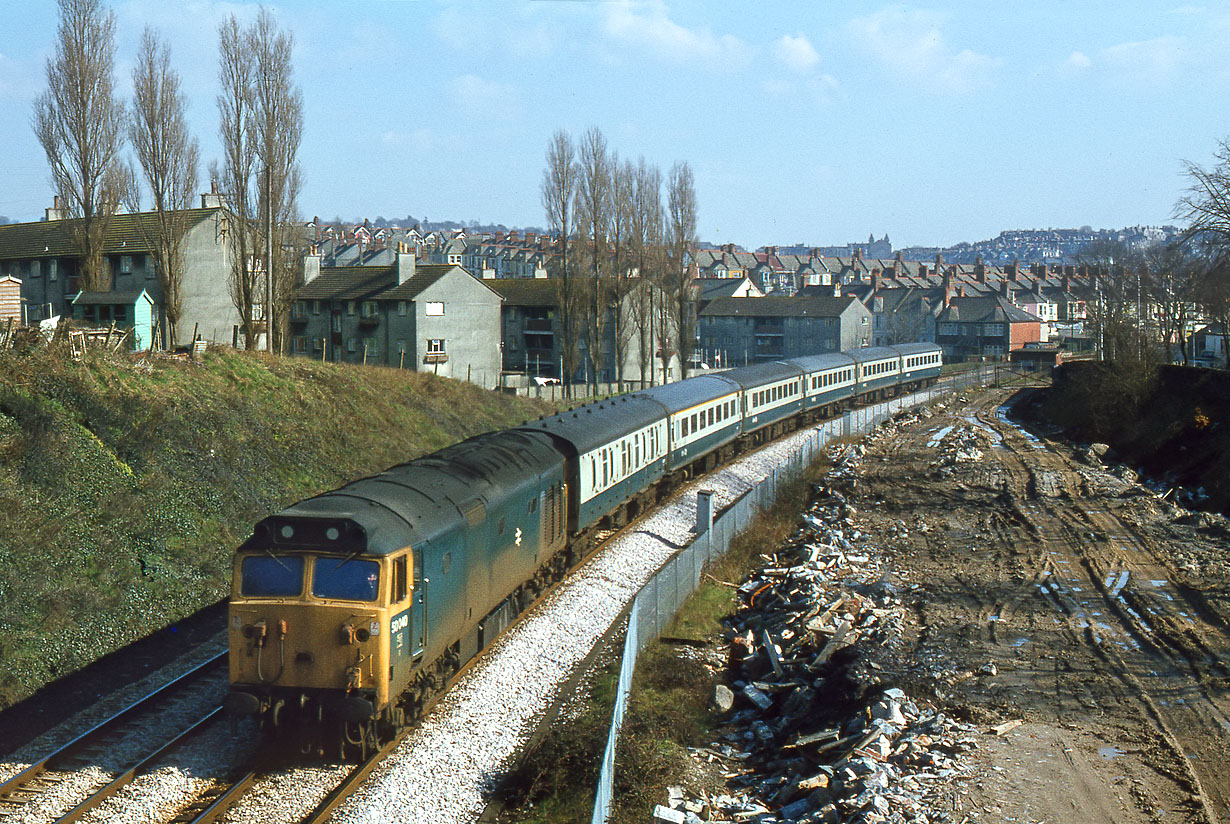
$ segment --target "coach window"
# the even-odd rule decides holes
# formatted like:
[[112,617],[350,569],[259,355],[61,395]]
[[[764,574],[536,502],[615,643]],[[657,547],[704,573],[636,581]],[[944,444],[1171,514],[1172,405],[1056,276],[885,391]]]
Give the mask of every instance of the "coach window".
[[393,589],[391,603],[397,603],[405,600],[408,594],[407,560],[408,556],[404,556],[394,560],[393,567]]

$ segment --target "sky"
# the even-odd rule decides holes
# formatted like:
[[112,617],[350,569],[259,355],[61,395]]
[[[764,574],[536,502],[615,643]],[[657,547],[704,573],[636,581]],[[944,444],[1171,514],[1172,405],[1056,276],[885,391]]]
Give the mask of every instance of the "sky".
[[[285,0],[265,3],[296,40],[294,66],[305,100],[305,132],[299,156],[305,180],[299,203],[304,219],[418,218],[545,226],[539,190],[549,139],[560,128],[578,137],[596,125],[623,159],[642,158],[666,171],[685,160],[695,173],[701,240],[744,245],[831,245],[888,235],[896,247],[987,239],[1006,229],[1175,223],[1173,208],[1187,186],[1184,161],[1209,166],[1218,142],[1230,136],[1230,1],[1192,5],[1059,0],[885,4],[839,0],[587,2],[583,0]],[[33,100],[45,87],[45,64],[54,46],[58,10],[52,0],[9,0],[0,58],[0,214],[20,221],[40,219],[51,198],[47,161],[29,125]],[[117,19],[117,84],[122,95],[131,95],[131,71],[143,27],[152,25],[168,43],[190,101],[189,120],[201,144],[203,188],[209,160],[217,159],[217,24],[227,16],[254,19],[258,4],[204,0],[109,0]]]

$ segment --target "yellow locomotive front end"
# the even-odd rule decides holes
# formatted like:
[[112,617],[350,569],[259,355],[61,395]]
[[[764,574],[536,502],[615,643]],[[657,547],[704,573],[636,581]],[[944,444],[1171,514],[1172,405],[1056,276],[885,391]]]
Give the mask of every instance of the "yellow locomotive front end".
[[340,739],[362,747],[367,729],[389,710],[389,607],[395,576],[389,559],[306,551],[241,551],[235,557],[229,619],[230,678],[231,690],[226,704],[233,713],[259,715],[266,724],[303,736],[311,732],[312,744],[340,734]]

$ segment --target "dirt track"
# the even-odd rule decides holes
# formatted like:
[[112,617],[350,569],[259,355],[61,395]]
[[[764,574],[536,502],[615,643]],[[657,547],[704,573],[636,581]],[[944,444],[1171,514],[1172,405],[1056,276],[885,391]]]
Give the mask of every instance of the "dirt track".
[[897,551],[892,563],[909,583],[922,584],[901,646],[881,651],[884,670],[985,722],[1022,717],[1026,724],[982,747],[983,778],[968,787],[960,808],[979,812],[971,821],[1068,822],[1230,821],[1230,540],[1218,524],[1197,530],[1194,520],[1134,482],[1134,477],[1060,443],[1034,438],[1006,419],[1008,392],[984,392],[874,441],[853,488],[859,528]]

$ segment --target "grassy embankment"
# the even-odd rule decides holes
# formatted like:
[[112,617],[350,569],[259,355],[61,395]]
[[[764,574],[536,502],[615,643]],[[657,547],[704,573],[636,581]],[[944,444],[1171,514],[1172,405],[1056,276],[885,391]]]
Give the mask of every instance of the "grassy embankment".
[[[621,734],[616,766],[616,802],[611,820],[617,824],[646,821],[655,804],[665,803],[668,785],[679,784],[694,770],[686,746],[707,746],[721,718],[708,706],[717,677],[696,658],[682,657],[674,644],[655,641],[646,646],[639,659]],[[553,725],[536,748],[528,754],[507,782],[512,791],[510,820],[519,824],[581,824],[590,820],[599,768],[612,713],[620,661],[612,661],[595,674],[584,702]],[[733,541],[730,550],[712,565],[665,633],[665,637],[701,643],[721,643],[728,631],[722,622],[738,605],[733,586],[763,564],[762,553],[772,552],[798,530],[800,512],[806,507],[812,484],[828,467],[819,461],[799,481],[783,486],[774,505],[755,519],[750,527]]]
[[25,354],[0,352],[0,662],[0,709],[22,699],[45,683],[219,599],[227,594],[230,553],[258,519],[282,506],[484,431],[505,427],[549,411],[546,404],[494,393],[468,384],[414,372],[327,364],[214,349],[200,362],[92,357],[74,364],[63,351],[39,349]]

